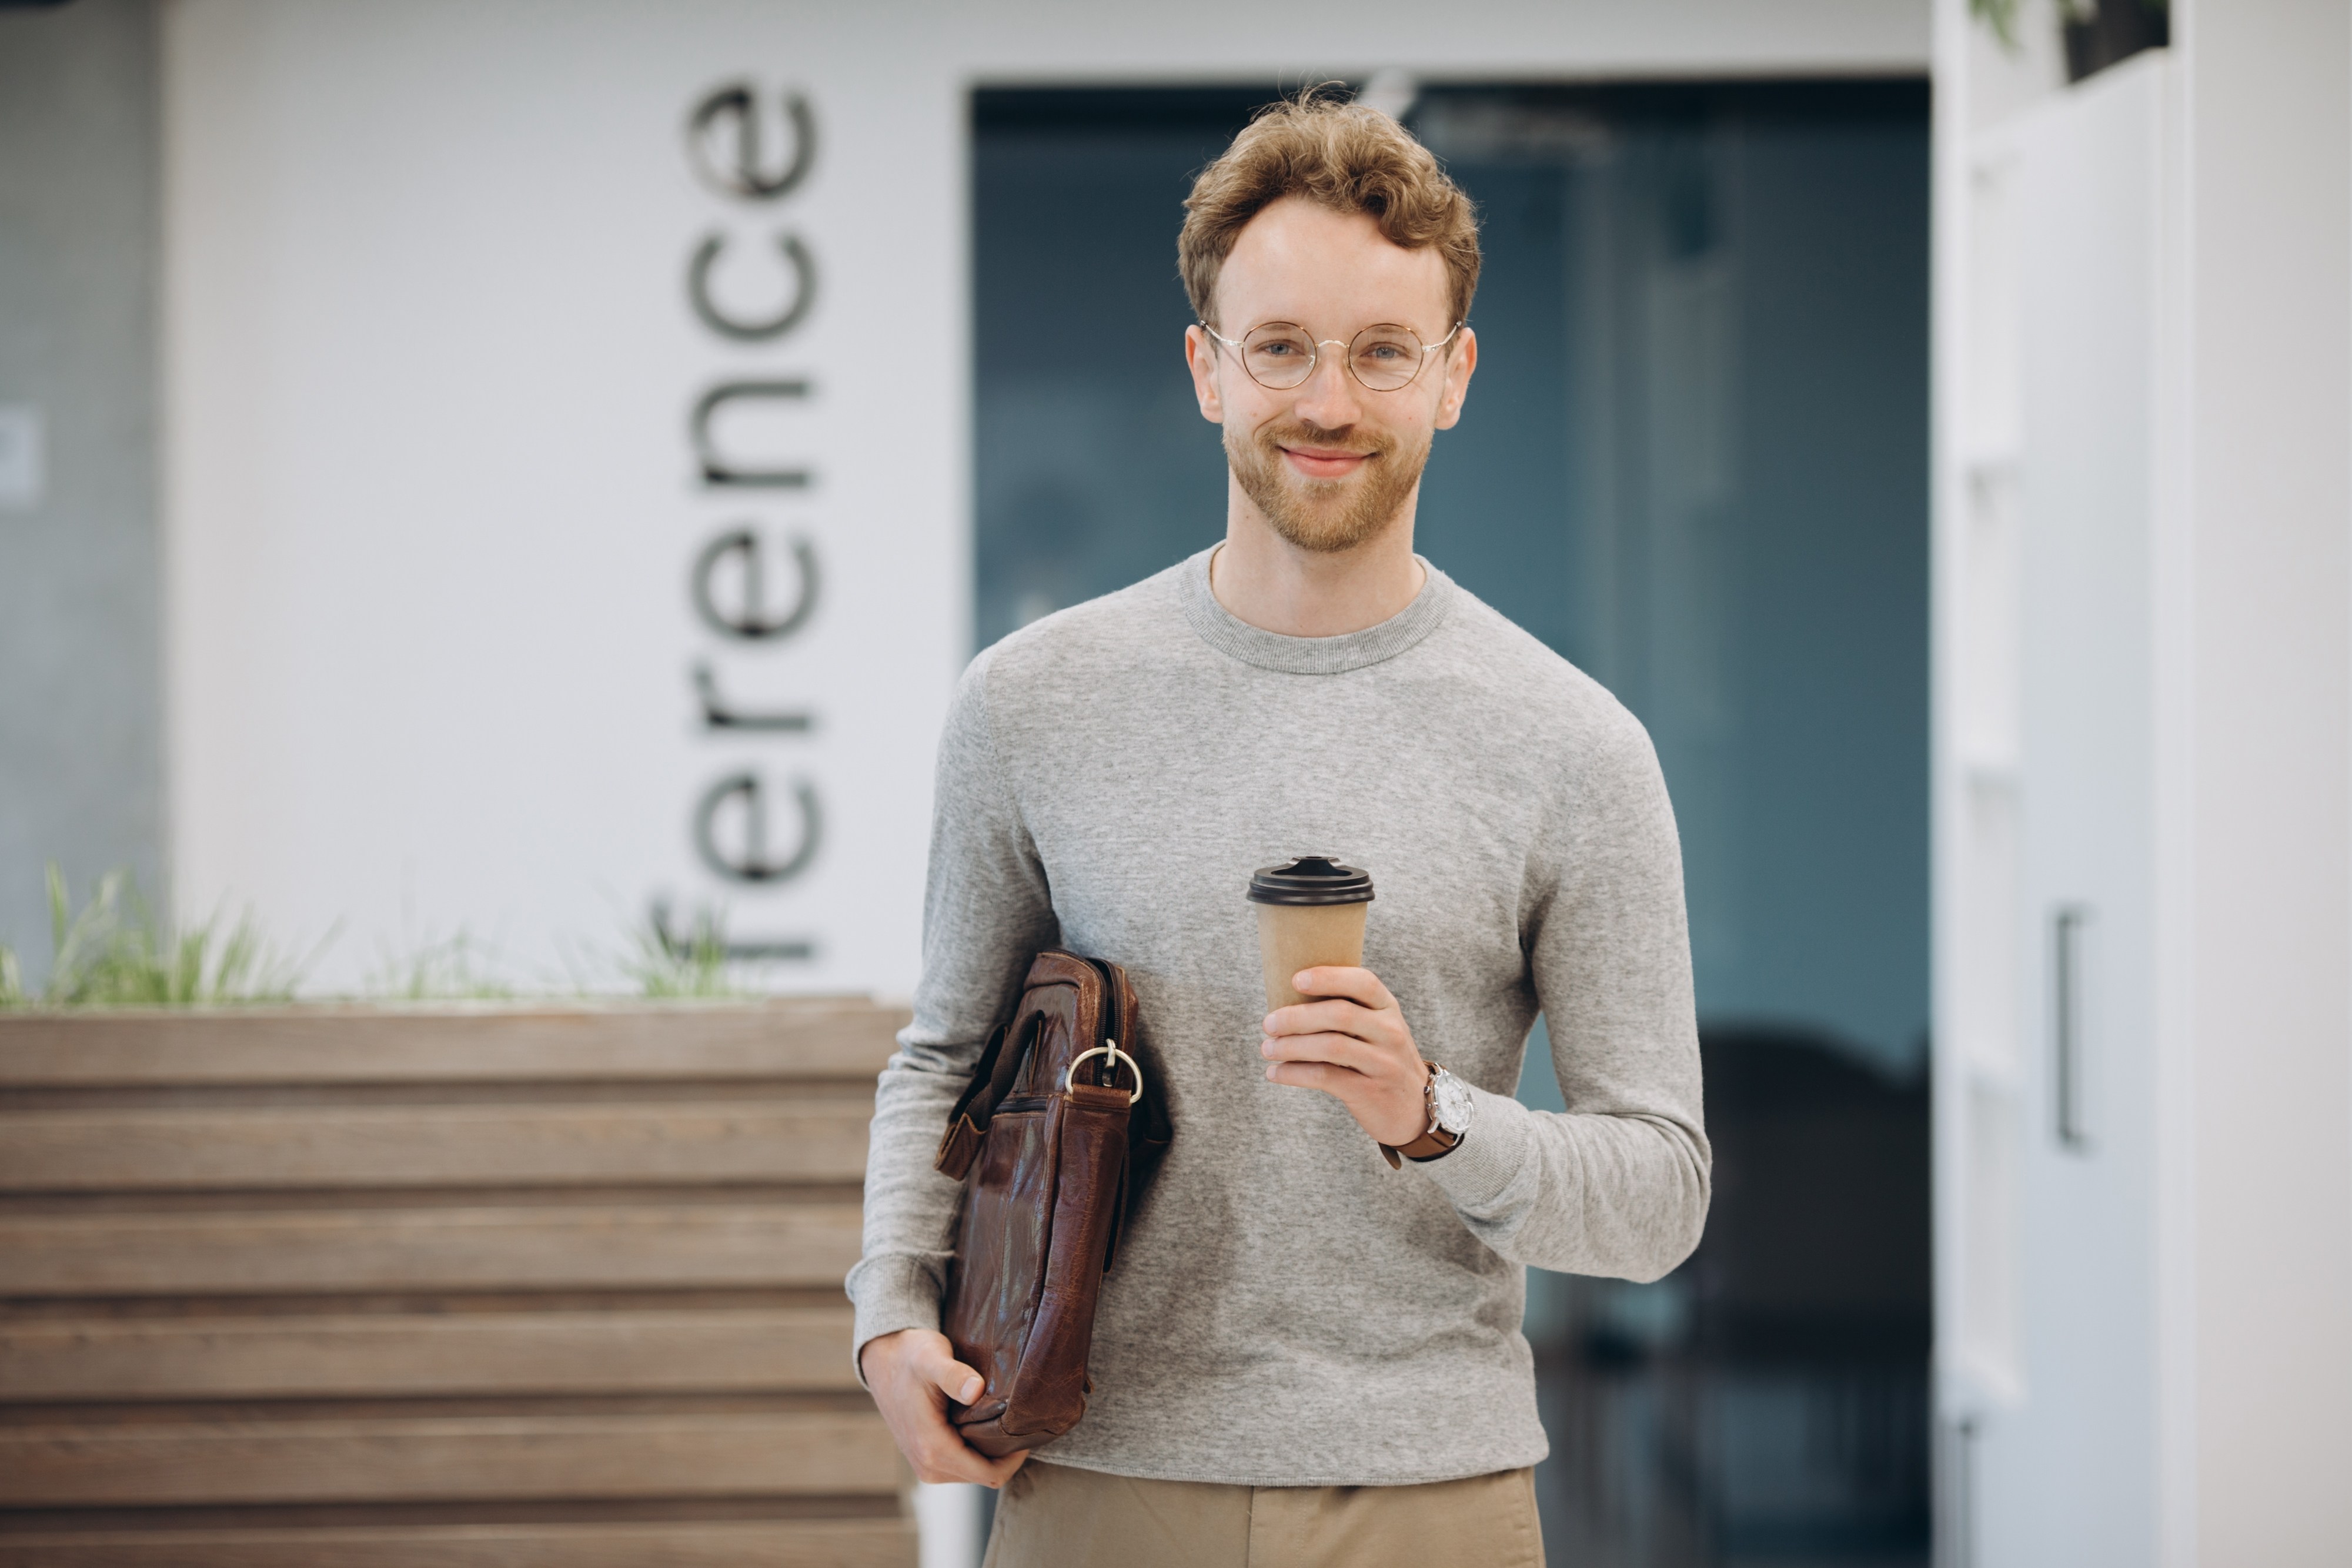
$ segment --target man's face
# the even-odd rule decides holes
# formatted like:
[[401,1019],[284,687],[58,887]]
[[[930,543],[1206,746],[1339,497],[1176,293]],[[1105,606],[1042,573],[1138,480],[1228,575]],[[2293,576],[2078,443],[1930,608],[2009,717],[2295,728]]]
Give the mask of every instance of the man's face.
[[1433,346],[1453,330],[1445,266],[1435,248],[1408,250],[1385,240],[1369,215],[1344,215],[1295,196],[1268,205],[1244,228],[1220,274],[1215,297],[1217,331],[1234,342],[1271,321],[1295,324],[1321,345],[1314,371],[1302,385],[1276,392],[1260,384],[1244,371],[1236,350],[1189,328],[1186,350],[1203,416],[1221,424],[1232,472],[1244,493],[1281,538],[1304,549],[1337,553],[1360,545],[1392,523],[1413,497],[1436,431],[1456,423],[1475,357],[1475,342],[1465,327],[1446,348],[1430,354],[1412,382],[1396,391],[1370,390],[1348,370],[1346,345],[1366,327],[1402,324]]

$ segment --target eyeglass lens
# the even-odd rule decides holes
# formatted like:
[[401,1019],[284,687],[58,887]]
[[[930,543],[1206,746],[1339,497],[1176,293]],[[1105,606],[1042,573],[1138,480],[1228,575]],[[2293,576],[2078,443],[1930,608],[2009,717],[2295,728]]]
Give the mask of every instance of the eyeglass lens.
[[[1395,391],[1410,383],[1418,374],[1425,356],[1423,343],[1409,328],[1383,323],[1364,329],[1347,345],[1347,364],[1358,381],[1370,391]],[[1289,390],[1303,384],[1315,369],[1318,344],[1302,329],[1290,323],[1269,323],[1253,329],[1242,341],[1242,361],[1251,378],[1270,390]]]

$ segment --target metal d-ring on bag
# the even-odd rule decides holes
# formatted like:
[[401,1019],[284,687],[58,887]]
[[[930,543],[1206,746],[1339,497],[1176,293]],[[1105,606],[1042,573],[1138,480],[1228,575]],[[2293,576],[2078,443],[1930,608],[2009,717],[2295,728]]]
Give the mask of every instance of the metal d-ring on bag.
[[940,1325],[960,1360],[982,1374],[984,1389],[971,1404],[950,1405],[950,1418],[971,1446],[995,1458],[1049,1443],[1078,1424],[1090,1389],[1087,1359],[1097,1303],[1120,1234],[1172,1134],[1156,1072],[1139,1061],[1136,995],[1119,966],[1050,948],[1035,956],[1012,1015],[993,1032],[944,1132],[935,1165],[963,1186]]
[[1129,1095],[1130,1106],[1141,1098],[1143,1092],[1143,1076],[1139,1067],[1131,1057],[1120,1051],[1115,1039],[1106,1039],[1104,1043],[1081,1052],[1064,1071],[1061,1082],[1065,1091],[1071,1089],[1077,1067],[1085,1061],[1097,1055],[1107,1055],[1107,1073],[1114,1082],[1118,1064],[1124,1061],[1134,1076],[1136,1086]]

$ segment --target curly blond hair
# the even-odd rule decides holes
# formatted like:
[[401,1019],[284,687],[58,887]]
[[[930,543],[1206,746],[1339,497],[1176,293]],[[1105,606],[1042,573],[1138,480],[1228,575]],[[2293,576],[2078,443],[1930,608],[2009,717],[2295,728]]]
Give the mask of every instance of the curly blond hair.
[[1468,316],[1481,265],[1475,206],[1429,151],[1395,120],[1371,108],[1312,89],[1263,109],[1219,158],[1201,172],[1184,204],[1188,213],[1178,241],[1180,272],[1198,319],[1213,323],[1214,284],[1243,228],[1263,208],[1284,197],[1298,195],[1340,214],[1370,215],[1386,239],[1407,249],[1437,246],[1447,271],[1453,322]]

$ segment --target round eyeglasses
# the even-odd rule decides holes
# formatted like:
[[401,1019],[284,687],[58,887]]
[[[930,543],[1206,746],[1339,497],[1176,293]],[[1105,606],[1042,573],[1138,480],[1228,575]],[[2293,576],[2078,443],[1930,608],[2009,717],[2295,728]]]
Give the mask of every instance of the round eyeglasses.
[[1318,340],[1297,324],[1278,321],[1259,325],[1237,341],[1224,337],[1204,322],[1201,326],[1215,342],[1235,350],[1246,373],[1260,385],[1271,391],[1290,391],[1306,383],[1318,369],[1321,346],[1338,345],[1346,349],[1346,364],[1356,380],[1369,390],[1386,392],[1401,390],[1416,380],[1428,356],[1444,348],[1460,329],[1459,322],[1435,343],[1424,346],[1412,329],[1392,323],[1369,326],[1346,343],[1337,340]]

